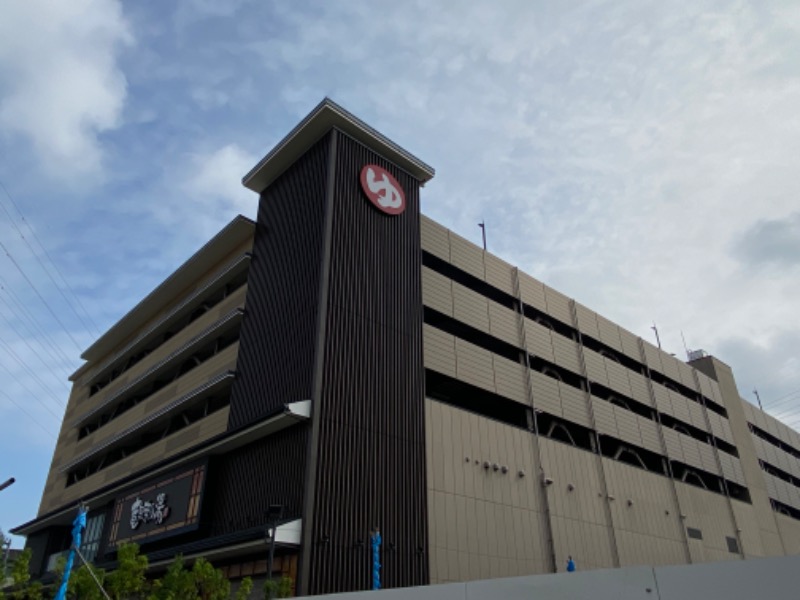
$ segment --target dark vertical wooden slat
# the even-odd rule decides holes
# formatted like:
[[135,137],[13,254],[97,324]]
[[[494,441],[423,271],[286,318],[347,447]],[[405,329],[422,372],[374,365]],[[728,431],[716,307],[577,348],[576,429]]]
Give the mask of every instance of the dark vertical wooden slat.
[[270,504],[282,504],[284,508],[284,517],[288,519],[299,518],[302,512],[303,492],[303,476],[301,466],[305,461],[309,431],[308,424],[301,424],[267,437],[222,456],[213,463],[206,489],[208,496],[205,502],[203,521],[210,536],[222,535],[265,524],[265,516]]
[[326,135],[261,194],[253,248],[253,257],[249,272],[245,319],[242,326],[237,367],[238,374],[232,390],[229,429],[235,429],[251,423],[275,408],[287,403],[310,398],[316,339],[323,224],[323,213],[329,144]]
[[[308,593],[325,593],[368,588],[371,578],[368,532],[376,525],[382,528],[383,541],[384,587],[419,585],[428,581],[424,435],[424,384],[422,365],[421,261],[418,182],[357,142],[339,132],[333,214],[323,388],[319,407],[320,431],[312,540],[327,535],[331,542],[307,548],[311,569]],[[364,198],[359,181],[360,169],[369,162],[384,166],[397,178],[406,192],[407,208],[401,216],[392,217],[379,212]],[[360,538],[365,547],[355,547]]]

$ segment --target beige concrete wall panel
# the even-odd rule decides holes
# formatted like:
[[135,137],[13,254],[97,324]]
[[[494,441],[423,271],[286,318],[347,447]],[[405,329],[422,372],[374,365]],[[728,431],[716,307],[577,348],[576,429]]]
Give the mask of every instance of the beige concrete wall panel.
[[490,301],[488,304],[489,324],[489,331],[491,335],[509,343],[518,348],[522,348],[522,343],[520,339],[518,325],[518,315],[514,311]]
[[563,414],[561,403],[558,381],[552,378],[535,371],[531,371],[531,383],[533,394],[533,399],[535,407],[548,413],[559,416]]
[[491,352],[458,338],[456,338],[456,370],[458,379],[491,391],[495,392],[493,361]]
[[[553,484],[547,487],[551,513],[567,518],[607,526],[608,522],[605,511],[604,500],[597,493],[602,489],[596,456],[566,444],[545,438],[541,438],[540,443],[542,454],[542,467],[545,475],[553,480]],[[574,489],[569,489],[570,483]]]
[[449,316],[453,316],[453,301],[452,280],[432,270],[427,267],[423,266],[422,273],[422,281],[423,301],[424,305]]
[[643,447],[659,454],[663,452],[658,431],[658,424],[651,419],[647,419],[637,415],[637,422],[639,429]]
[[557,334],[552,335],[553,348],[555,363],[575,373],[580,374],[581,370],[578,355],[579,347],[575,342]]
[[615,324],[601,315],[597,314],[596,316],[601,342],[619,352],[623,352],[623,348],[621,339],[620,328]]
[[[426,426],[430,431],[432,462],[434,470],[429,480],[434,489],[512,506],[519,506],[528,510],[536,510],[535,478],[515,476],[521,470],[530,475],[533,469],[532,449],[533,439],[529,432],[486,419],[474,414],[428,399],[431,421]],[[508,473],[482,468],[483,461],[508,466]],[[451,477],[448,472],[463,473]]]
[[[720,432],[718,437],[727,441],[731,443],[735,443],[733,433],[731,427],[730,422],[726,417],[719,416],[719,424]],[[711,411],[708,412],[711,414]]]
[[[57,503],[61,504],[77,501],[103,485],[112,483],[138,469],[147,467],[151,463],[167,458],[191,446],[225,431],[229,412],[228,406],[204,419],[189,426],[181,431],[155,443],[139,452],[135,453],[120,461],[111,467],[98,472],[75,484],[65,489]],[[193,429],[199,429],[203,434],[194,438],[188,445],[167,451],[166,446],[169,440],[174,436]],[[212,422],[215,427],[209,428],[203,426],[206,421]],[[141,456],[149,457],[149,460],[142,460]],[[146,452],[145,456],[140,454]],[[57,505],[53,503],[52,508]]]
[[453,282],[453,312],[454,318],[487,333],[489,332],[488,299],[480,294],[458,283]]
[[558,334],[551,332],[551,330],[533,321],[525,319],[525,328],[526,340],[529,352],[546,360],[551,363],[555,362],[553,342],[553,337],[558,336]]
[[558,386],[560,394],[563,414],[564,418],[570,421],[581,425],[585,427],[592,427],[588,409],[588,405],[585,394],[582,390],[578,390],[566,384],[558,382]]
[[[667,393],[670,399],[670,404],[672,408],[672,414],[678,419],[686,423],[691,423],[691,414],[688,407],[689,400],[680,394],[669,389],[667,389]],[[703,425],[702,429],[706,429],[705,425]]]
[[713,394],[712,383],[716,383],[709,377],[704,373],[700,371],[695,369],[695,371],[699,380],[701,393],[708,398],[713,398]]
[[592,397],[592,406],[596,425],[598,433],[615,437],[619,437],[619,433],[617,429],[617,423],[614,411],[614,407],[609,403],[596,397]]
[[573,556],[580,569],[585,570],[608,568],[614,567],[613,553],[609,527],[588,523],[584,521],[559,517],[553,517],[553,523],[556,557],[559,571],[564,572],[568,555]]
[[730,457],[732,462],[734,472],[731,478],[734,481],[744,486],[748,485],[747,483],[741,461],[735,457]]
[[788,555],[795,555],[800,554],[800,521],[784,515],[776,513],[775,517],[778,525],[781,539]]
[[679,372],[679,377],[678,381],[690,389],[697,391],[698,387],[694,378],[694,369],[683,361],[676,360],[676,364]]
[[609,384],[607,372],[605,368],[604,358],[599,354],[583,346],[583,354],[586,367],[587,375],[590,381],[596,382],[604,386],[609,387]]
[[520,292],[524,303],[529,305],[543,312],[547,313],[547,307],[544,288],[544,284],[520,270],[518,274],[519,278]]
[[608,386],[612,389],[625,396],[633,398],[633,394],[628,376],[629,370],[615,361],[604,357],[602,357],[608,378]]
[[[426,400],[428,440],[433,442],[428,452],[442,454],[445,446],[452,445],[455,438],[461,435],[463,444],[444,460],[445,468],[474,471],[484,484],[473,488],[478,498],[466,488],[462,494],[453,489],[429,489],[429,503],[431,514],[429,537],[432,559],[432,576],[438,580],[464,580],[513,575],[521,568],[524,573],[545,571],[541,513],[528,507],[536,505],[536,479],[532,463],[532,437],[528,432],[506,426],[431,400]],[[472,461],[468,464],[461,454],[468,453],[509,466],[509,474],[484,469]],[[428,482],[440,480],[447,486],[448,477],[437,477],[435,472]],[[525,477],[515,476],[520,467],[527,472]]]
[[621,566],[634,566],[638,565],[659,566],[681,564],[687,562],[683,542],[663,539],[629,531],[621,530],[615,533],[618,546]]
[[430,368],[438,372],[454,377],[456,376],[456,361],[455,336],[446,333],[427,324],[423,324],[423,346],[424,364],[426,368]]
[[655,407],[659,412],[671,415],[675,415],[670,398],[669,390],[663,386],[655,382],[651,382],[655,399]]
[[680,482],[675,482],[676,490],[683,510],[686,517],[684,521],[685,526],[697,528],[701,530],[703,537],[702,544],[706,554],[729,559],[736,558],[736,555],[730,553],[727,548],[726,536],[735,537],[735,530],[731,517],[727,499],[723,496]]
[[[676,358],[662,351],[661,354],[661,361],[663,369],[662,373],[674,381],[680,382],[680,376],[679,365],[680,361]],[[691,388],[693,389],[694,385],[692,384]]]
[[631,394],[632,398],[647,406],[654,406],[650,394],[647,379],[639,373],[628,370],[627,374],[630,386]]
[[180,331],[153,351],[100,391],[92,396],[89,401],[83,404],[80,413],[85,412],[101,404],[160,362],[236,307],[243,307],[247,289],[242,288],[237,291]]
[[612,405],[612,410],[615,418],[620,439],[637,446],[642,446],[640,431],[636,419],[636,415],[625,409],[617,406]]
[[578,325],[578,330],[596,340],[600,340],[600,332],[598,326],[596,313],[578,302],[575,302],[575,309]]
[[[188,372],[170,385],[163,388],[144,401],[123,413],[112,422],[112,426],[105,426],[86,436],[82,442],[81,447],[86,448],[96,445],[101,445],[122,431],[138,423],[149,414],[179,397],[195,389],[213,377],[228,370],[235,370],[239,344],[237,342],[197,367]],[[70,461],[65,456],[59,461],[59,465]]]
[[713,411],[706,411],[708,414],[708,421],[711,426],[711,433],[717,438],[726,439],[722,436],[724,435],[723,431],[722,422],[723,416],[719,415]]
[[754,436],[752,438],[757,458],[764,460],[767,460],[768,455],[767,450],[767,442],[758,437]]
[[712,380],[711,383],[711,388],[712,394],[709,398],[714,401],[721,406],[726,406],[718,383]]
[[450,242],[450,260],[453,265],[461,269],[482,280],[485,280],[485,271],[483,257],[484,253],[482,249],[465,239],[451,231],[449,232]]
[[423,249],[444,260],[450,263],[449,232],[446,228],[427,217],[422,214],[420,223],[421,227],[421,244]]
[[639,337],[620,327],[619,330],[619,334],[622,347],[622,352],[631,358],[632,358],[638,362],[642,362],[641,352],[639,346]]
[[[709,427],[706,421],[704,411],[702,406],[696,402],[689,400],[686,403],[690,418],[688,422],[698,428],[705,431],[709,431]],[[719,419],[721,416],[709,410],[709,418],[712,414]],[[709,419],[712,423],[710,432],[714,433],[714,420]],[[719,427],[719,422],[717,421],[716,426]]]
[[731,503],[737,524],[740,529],[739,535],[742,542],[742,548],[746,558],[766,556],[767,552],[764,546],[753,506],[744,502],[732,501]]
[[685,462],[681,440],[681,434],[671,429],[662,427],[662,433],[665,442],[668,458]]
[[[678,434],[685,462],[692,466],[702,469],[704,468],[700,455],[700,448],[701,442],[683,434]],[[712,472],[718,472],[718,469],[714,468]]]
[[489,253],[485,253],[484,259],[487,283],[511,295],[515,295],[514,288],[514,267],[497,257]]
[[680,520],[672,494],[670,481],[664,477],[623,463],[604,458],[603,464],[607,479],[609,492],[615,499],[609,503],[616,530],[630,531],[656,538],[668,539],[674,541],[681,541],[683,537]]
[[[708,444],[697,442],[697,448],[700,455],[700,462],[703,469],[711,473],[720,474],[719,467],[716,460],[714,449]],[[731,478],[733,477],[735,472],[732,467],[732,474]]]
[[570,299],[563,294],[545,285],[544,288],[548,314],[568,325],[573,326],[572,313],[570,306]]
[[663,353],[655,346],[644,340],[642,340],[646,362],[650,368],[663,374],[663,367],[661,359]]
[[495,375],[496,392],[501,395],[526,405],[530,404],[526,392],[525,371],[525,367],[519,363],[514,362],[497,355],[492,355],[493,364]]

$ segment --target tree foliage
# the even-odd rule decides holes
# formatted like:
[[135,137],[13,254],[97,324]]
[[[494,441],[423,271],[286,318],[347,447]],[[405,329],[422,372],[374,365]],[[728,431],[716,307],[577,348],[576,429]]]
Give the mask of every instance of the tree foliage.
[[271,600],[283,598],[288,598],[292,597],[292,579],[289,577],[284,575],[280,580],[269,579],[265,582],[263,590],[265,600]]
[[[253,589],[253,581],[249,576],[240,581],[235,594],[231,595],[231,583],[222,572],[202,557],[195,560],[191,568],[187,568],[183,556],[177,555],[162,577],[149,582],[145,575],[149,565],[146,555],[141,555],[137,544],[125,544],[118,548],[116,570],[106,573],[103,569],[85,564],[73,570],[68,583],[67,598],[75,600],[106,600],[92,575],[93,574],[113,600],[247,600]],[[11,571],[13,585],[7,600],[43,600],[43,589],[40,582],[30,582],[29,565],[32,553],[30,549],[25,549],[13,564]],[[264,598],[291,598],[292,579],[284,576],[280,581],[267,582],[264,588]],[[59,583],[63,574],[65,561],[61,559],[56,566],[55,573]],[[0,600],[6,600],[6,596],[0,590]]]
[[[32,552],[30,548],[26,548],[18,556],[12,565],[11,570],[12,587],[9,595],[12,600],[41,600],[43,596],[43,589],[41,583],[30,581],[30,572],[29,568]],[[5,595],[0,591],[0,600],[5,600]]]
[[138,544],[122,544],[117,551],[117,569],[106,575],[104,587],[112,600],[133,600],[143,597],[147,580],[145,574],[149,564],[147,556],[140,554]]
[[253,586],[253,580],[249,577],[245,577],[240,583],[235,595],[235,600],[247,600],[252,590]]

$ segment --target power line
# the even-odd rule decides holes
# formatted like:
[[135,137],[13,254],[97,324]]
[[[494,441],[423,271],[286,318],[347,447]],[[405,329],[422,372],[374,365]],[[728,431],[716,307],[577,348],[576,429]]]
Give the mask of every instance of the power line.
[[[55,368],[61,361],[46,345],[41,343],[31,331],[27,324],[20,318],[18,322],[22,324],[27,331],[29,337],[35,339],[41,348],[47,352],[54,363],[47,368]],[[30,344],[25,336],[21,334],[14,323],[0,310],[0,313],[7,324],[34,353],[37,353]],[[66,380],[69,380],[70,375],[63,366],[59,366],[60,371],[64,375],[64,379],[63,383],[69,388],[69,384],[66,384]],[[0,300],[8,307],[10,306],[4,297],[0,296]],[[47,366],[44,360],[41,362]]]
[[23,277],[28,283],[45,306],[56,321],[60,324],[62,328],[75,345],[79,352],[81,352],[81,347],[41,294],[27,275],[10,253],[4,244],[0,241],[0,247],[12,262]]
[[32,392],[22,380],[16,379],[16,375],[10,371],[6,365],[0,362],[0,364],[19,385],[24,388],[27,393],[34,399],[40,403],[42,407],[46,410],[52,415],[60,422],[62,420],[62,416],[60,416],[53,412],[48,405],[43,402],[36,394]]
[[770,406],[774,407],[775,406],[786,403],[786,402],[796,398],[800,393],[800,388],[784,395],[779,398],[775,400],[770,401]]
[[35,423],[46,433],[52,438],[57,440],[57,436],[53,432],[48,429],[38,420],[32,415],[21,405],[16,402],[11,396],[4,392],[5,391],[0,390],[0,393],[4,396],[31,419]]
[[[0,185],[17,212],[21,220],[25,225],[38,245],[65,285],[80,308],[81,308],[94,329],[95,334],[99,336],[101,332],[88,310],[85,307],[78,296],[74,291],[56,263],[49,254],[36,233],[34,228],[28,223],[21,210],[2,181],[0,179]],[[37,260],[61,294],[64,299],[88,331],[90,328],[67,298],[61,288],[46,268],[36,252],[31,246],[4,205],[0,204],[12,224]]]
[[62,406],[65,406],[64,401],[58,398],[55,394],[39,377],[19,356],[5,340],[0,339],[0,343],[12,357],[27,373],[27,374],[39,384],[45,392],[49,394],[56,402]]
[[791,407],[792,405],[797,403],[800,399],[800,394],[794,396],[783,401],[780,405],[767,407],[767,410],[776,410],[781,411]]
[[[49,370],[55,368],[55,365],[51,365],[46,362],[39,353],[35,350],[24,336],[20,334],[13,322],[4,314],[0,312],[4,320],[7,324],[17,335],[40,361],[45,368]],[[69,389],[69,385],[65,381],[69,379],[69,374],[60,366],[61,371],[65,374],[65,380],[58,378],[56,379]]]
[[[67,363],[71,363],[71,359],[67,355],[44,328],[39,325],[38,321],[29,311],[23,302],[18,298],[16,294],[5,282],[1,277],[0,280],[0,290],[5,291],[16,306],[19,313],[27,318],[36,330],[38,335],[47,340],[51,347],[59,353],[63,361]],[[13,314],[16,311],[6,302]]]

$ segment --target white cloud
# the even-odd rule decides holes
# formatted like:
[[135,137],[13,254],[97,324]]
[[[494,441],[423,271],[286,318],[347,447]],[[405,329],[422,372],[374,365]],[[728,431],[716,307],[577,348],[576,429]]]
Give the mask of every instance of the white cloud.
[[103,159],[99,135],[120,125],[122,110],[126,95],[126,80],[116,63],[119,49],[133,40],[119,3],[114,0],[78,0],[67,2],[51,0],[29,0],[25,2],[5,3],[0,21],[0,127],[8,134],[19,134],[32,143],[47,171],[60,175],[98,175]]
[[[463,234],[479,240],[478,220],[487,219],[490,249],[648,339],[653,319],[658,323],[666,349],[680,353],[682,330],[691,346],[721,351],[743,336],[768,357],[792,330],[800,282],[786,272],[745,269],[731,252],[734,241],[760,221],[784,219],[796,206],[800,191],[793,157],[800,155],[800,78],[795,74],[800,51],[792,23],[783,14],[742,2],[702,2],[689,5],[587,3],[573,6],[524,3],[452,8],[427,4],[423,23],[403,6],[375,2],[365,9],[327,4],[312,21],[300,10],[281,16],[291,35],[275,36],[254,47],[273,67],[310,75],[314,87],[289,82],[281,89],[291,105],[313,105],[313,89],[327,89],[332,97],[437,168],[437,177],[423,190],[423,210]],[[800,373],[781,383],[800,388]],[[745,360],[742,352],[722,360]]]
[[147,205],[160,222],[170,226],[179,226],[182,234],[189,234],[194,240],[202,240],[214,234],[239,213],[254,219],[258,203],[258,196],[244,187],[241,182],[242,177],[256,164],[258,158],[232,142],[212,150],[198,150],[180,157],[181,162],[162,184],[163,197],[159,202]]

